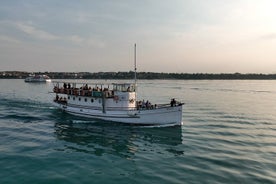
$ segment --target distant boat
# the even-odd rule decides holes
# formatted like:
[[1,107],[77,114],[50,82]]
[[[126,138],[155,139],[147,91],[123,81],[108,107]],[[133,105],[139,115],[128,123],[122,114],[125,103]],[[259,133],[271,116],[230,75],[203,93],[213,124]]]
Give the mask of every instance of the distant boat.
[[51,80],[49,76],[45,75],[32,75],[28,77],[25,79],[25,82],[42,82],[40,83],[45,82],[51,82]]
[[182,111],[183,103],[179,102],[174,99],[168,100],[168,103],[164,104],[153,104],[147,100],[137,100],[136,67],[136,44],[135,46],[135,79],[133,83],[119,83],[103,84],[97,83],[95,84],[70,82],[66,81],[53,81],[54,87],[53,91],[56,95],[54,99],[54,102],[57,107],[71,114],[91,118],[103,119],[104,120],[131,124],[148,125],[182,125]]

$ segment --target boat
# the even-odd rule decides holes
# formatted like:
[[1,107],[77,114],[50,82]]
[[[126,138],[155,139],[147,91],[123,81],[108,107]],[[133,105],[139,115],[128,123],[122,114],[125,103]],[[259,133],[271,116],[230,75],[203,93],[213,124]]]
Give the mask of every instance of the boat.
[[25,79],[25,82],[51,82],[51,80],[49,76],[45,75],[31,75]]
[[89,118],[93,118],[108,121],[140,125],[182,125],[182,116],[183,104],[175,99],[168,99],[168,103],[164,104],[153,104],[148,101],[140,100],[137,99],[137,90],[136,67],[136,44],[135,46],[135,72],[134,82],[128,83],[79,83],[75,82],[53,81],[54,86],[53,91],[55,95],[53,102],[60,109],[71,114]]

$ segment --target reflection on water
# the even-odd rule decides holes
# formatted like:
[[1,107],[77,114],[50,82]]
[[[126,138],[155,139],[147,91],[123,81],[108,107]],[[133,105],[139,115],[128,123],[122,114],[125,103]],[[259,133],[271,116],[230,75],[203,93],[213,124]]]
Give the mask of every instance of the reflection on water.
[[175,155],[183,154],[183,151],[176,150],[175,146],[182,144],[182,133],[181,126],[165,127],[148,127],[127,125],[116,123],[97,121],[88,121],[84,119],[73,120],[69,118],[77,118],[65,113],[61,113],[62,121],[55,123],[55,134],[58,140],[66,141],[65,146],[63,151],[71,151],[82,152],[101,156],[104,154],[110,154],[131,159],[134,154],[138,151],[157,151],[157,147],[159,152],[161,147],[163,152],[168,152]]

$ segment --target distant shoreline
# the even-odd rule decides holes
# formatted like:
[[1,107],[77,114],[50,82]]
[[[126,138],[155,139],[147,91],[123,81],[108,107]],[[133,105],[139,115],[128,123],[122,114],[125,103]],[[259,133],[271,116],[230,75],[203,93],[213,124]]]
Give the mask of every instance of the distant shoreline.
[[[276,74],[256,74],[252,73],[248,74],[234,73],[223,73],[219,74],[205,73],[168,73],[146,72],[137,72],[137,78],[144,80],[184,80],[276,80]],[[89,72],[33,72],[36,74],[44,74],[48,76],[53,79],[119,79],[117,80],[124,79],[134,79],[134,74],[133,70],[128,72],[97,72],[93,73]],[[2,71],[0,74],[0,79],[23,79],[27,77],[31,74],[30,72],[18,71]]]

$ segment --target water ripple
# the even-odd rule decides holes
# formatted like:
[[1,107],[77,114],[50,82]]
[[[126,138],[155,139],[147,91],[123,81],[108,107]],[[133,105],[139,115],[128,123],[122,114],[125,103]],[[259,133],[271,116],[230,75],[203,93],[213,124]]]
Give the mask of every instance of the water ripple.
[[[52,106],[45,91],[49,91],[45,85],[30,86],[19,80],[7,83],[0,81],[2,88],[0,92],[0,135],[1,139],[0,150],[0,175],[2,183],[135,183],[276,183],[276,125],[275,104],[276,94],[275,83],[271,81],[260,82],[256,81],[247,82],[241,81],[227,82],[220,81],[143,81],[145,95],[140,97],[152,97],[157,101],[168,96],[174,96],[185,101],[182,126],[162,127],[157,126],[153,127],[133,126],[76,117],[60,111]],[[162,89],[166,89],[166,94],[162,96],[157,94]]]

